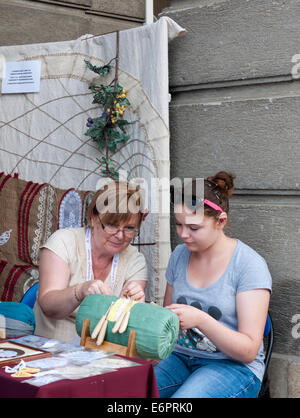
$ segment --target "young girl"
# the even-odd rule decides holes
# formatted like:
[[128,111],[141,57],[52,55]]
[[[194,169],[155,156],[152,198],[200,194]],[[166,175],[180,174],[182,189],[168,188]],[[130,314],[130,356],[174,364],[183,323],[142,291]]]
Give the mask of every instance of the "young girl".
[[[155,365],[155,373],[161,397],[200,398],[215,397],[257,397],[259,391],[264,370],[264,359],[262,339],[268,310],[272,280],[266,263],[262,257],[243,242],[225,235],[224,231],[229,209],[228,199],[233,194],[233,176],[225,172],[221,172],[204,180],[204,200],[193,195],[192,199],[193,209],[186,203],[175,203],[176,232],[185,243],[176,247],[171,256],[166,274],[167,284],[164,302],[164,306],[176,313],[181,324],[177,343],[171,356]],[[196,208],[202,203],[202,211]],[[194,180],[192,190],[197,186]]]

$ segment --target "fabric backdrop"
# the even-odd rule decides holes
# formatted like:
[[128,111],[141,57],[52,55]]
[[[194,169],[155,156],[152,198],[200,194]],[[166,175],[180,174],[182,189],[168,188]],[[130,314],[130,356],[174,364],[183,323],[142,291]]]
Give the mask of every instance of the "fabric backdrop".
[[[116,56],[116,33],[99,36],[85,35],[76,40],[63,42],[5,47],[0,47],[0,76],[2,81],[4,61],[40,60],[42,64],[40,93],[1,94],[0,139],[2,190],[10,184],[10,190],[16,200],[9,203],[15,207],[4,206],[2,197],[0,226],[1,242],[1,274],[0,281],[7,280],[6,265],[22,267],[20,240],[27,242],[28,254],[33,253],[33,265],[38,265],[37,246],[56,228],[84,225],[83,206],[88,204],[87,196],[95,191],[101,175],[96,159],[102,156],[94,142],[85,135],[87,118],[99,116],[101,110],[98,105],[92,104],[93,98],[88,86],[97,76],[85,66],[84,59],[97,66],[103,65]],[[162,189],[158,183],[159,178],[169,180],[168,60],[168,42],[186,31],[169,18],[163,17],[155,23],[120,32],[119,57],[119,82],[125,89],[131,105],[124,113],[126,120],[135,121],[128,129],[131,140],[119,149],[113,157],[119,164],[119,169],[126,170],[129,180],[136,177],[145,179],[148,190],[148,207],[152,211],[143,224],[139,241],[140,249],[145,255],[148,263],[149,273],[148,299],[162,302],[165,285],[165,271],[170,254],[169,214],[160,211]],[[14,240],[18,253],[13,255],[13,261],[5,259],[10,256],[5,249],[10,240]],[[60,198],[55,207],[60,209],[57,214],[49,210],[53,200],[53,193]],[[24,199],[33,182],[39,193]],[[36,197],[36,211],[34,216],[29,216],[29,208]],[[96,82],[109,83],[114,74]],[[18,190],[14,195],[12,188],[13,183]],[[26,266],[32,265],[26,256]],[[37,278],[37,268],[33,277]],[[7,218],[5,212],[11,212]],[[17,216],[11,216],[15,210]],[[19,181],[26,182],[20,186]]]

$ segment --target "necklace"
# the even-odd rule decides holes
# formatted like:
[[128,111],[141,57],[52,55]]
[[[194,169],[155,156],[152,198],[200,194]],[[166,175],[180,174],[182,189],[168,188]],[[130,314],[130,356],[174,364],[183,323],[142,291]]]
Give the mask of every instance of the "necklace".
[[[86,265],[86,281],[91,280],[92,280],[92,260],[91,239],[91,228],[86,228],[85,238],[86,256],[87,260]],[[111,283],[111,288],[112,292],[113,292],[116,282],[117,269],[119,260],[119,253],[118,253],[114,255],[113,259],[110,273]]]

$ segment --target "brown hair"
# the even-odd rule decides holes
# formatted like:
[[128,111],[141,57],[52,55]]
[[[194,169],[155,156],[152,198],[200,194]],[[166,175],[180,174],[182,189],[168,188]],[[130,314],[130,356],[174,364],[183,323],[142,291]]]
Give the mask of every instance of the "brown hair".
[[[183,203],[188,207],[194,211],[198,210],[202,206],[204,198],[220,207],[222,211],[228,213],[229,211],[229,198],[232,196],[234,188],[234,181],[235,176],[233,174],[221,171],[214,176],[207,177],[206,179],[195,179],[178,187],[171,186],[171,203],[176,204],[182,204]],[[215,209],[204,203],[204,214],[208,216],[218,218],[220,214],[220,211]],[[199,196],[199,188],[200,184],[201,193]]]
[[[234,181],[235,177],[233,174],[223,171],[219,171],[215,176],[211,176],[207,177],[204,181],[204,198],[216,204],[222,208],[224,212],[229,213],[229,200],[232,196],[234,188]],[[205,204],[204,209],[205,215],[215,217],[217,218],[221,213]]]
[[[91,222],[92,217],[97,216],[100,214],[103,215],[101,219],[104,224],[119,225],[119,224],[128,222],[135,213],[139,215],[138,220],[139,218],[138,226],[140,226],[143,216],[142,208],[143,198],[142,193],[139,187],[130,185],[126,182],[112,181],[96,192],[87,209],[87,218],[88,226],[92,227]],[[134,202],[132,208],[130,203]],[[136,210],[129,210],[134,209]]]

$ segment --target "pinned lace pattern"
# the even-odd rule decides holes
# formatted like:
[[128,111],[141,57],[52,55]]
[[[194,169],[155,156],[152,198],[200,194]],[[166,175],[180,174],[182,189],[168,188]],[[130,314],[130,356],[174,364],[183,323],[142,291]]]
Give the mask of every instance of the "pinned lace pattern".
[[43,243],[45,241],[50,237],[52,229],[53,210],[54,196],[54,189],[49,185],[41,189],[39,197],[39,203],[37,217],[38,219],[37,224],[37,228],[35,231],[35,236],[33,239],[34,244],[32,246],[31,259],[36,266],[38,263],[39,248]]
[[82,203],[79,194],[73,190],[68,190],[61,201],[59,209],[59,222],[58,229],[65,228],[77,228],[81,227],[82,217]]
[[0,246],[2,246],[6,244],[10,238],[10,235],[12,231],[12,229],[11,229],[9,230],[8,230],[4,232],[0,235]]

